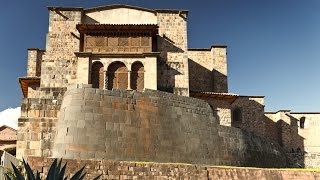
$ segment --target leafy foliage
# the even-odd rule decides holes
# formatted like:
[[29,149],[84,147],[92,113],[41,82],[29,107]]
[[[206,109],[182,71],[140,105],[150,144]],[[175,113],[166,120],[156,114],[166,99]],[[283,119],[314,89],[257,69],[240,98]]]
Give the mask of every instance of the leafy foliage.
[[[10,174],[5,174],[6,180],[26,180],[26,179],[25,176],[26,176],[28,180],[41,180],[40,175],[41,174],[37,171],[36,170],[35,175],[28,163],[26,163],[23,159],[23,163],[26,173],[26,175],[24,176],[20,170],[12,163],[11,163],[13,168],[14,174],[15,177],[8,175]],[[66,162],[62,168],[61,167],[61,160],[58,162],[56,158],[53,163],[52,163],[50,167],[47,175],[46,180],[67,180],[67,177],[65,177],[66,167],[67,163]],[[85,166],[84,166],[71,177],[70,180],[81,180],[85,178],[86,172],[83,172]],[[98,176],[93,180],[98,180],[102,174]]]

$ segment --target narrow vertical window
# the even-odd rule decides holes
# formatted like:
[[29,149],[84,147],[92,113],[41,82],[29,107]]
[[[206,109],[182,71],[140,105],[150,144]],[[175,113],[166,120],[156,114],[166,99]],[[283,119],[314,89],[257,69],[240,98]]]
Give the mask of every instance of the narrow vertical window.
[[232,113],[232,121],[235,122],[242,122],[242,114],[241,109],[237,108],[233,110]]
[[305,125],[304,126],[305,122],[305,117],[301,117],[300,120],[300,128],[303,129],[304,129]]

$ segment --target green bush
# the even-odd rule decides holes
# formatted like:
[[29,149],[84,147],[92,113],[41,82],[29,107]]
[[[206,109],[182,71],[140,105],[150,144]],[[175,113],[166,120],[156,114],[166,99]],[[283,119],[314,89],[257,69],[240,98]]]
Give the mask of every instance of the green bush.
[[[13,163],[11,163],[14,171],[14,178],[13,176],[8,174],[4,174],[7,180],[41,180],[39,171],[34,172],[30,167],[28,163],[26,163],[23,159],[23,163],[25,170],[25,176],[23,174]],[[66,162],[62,168],[61,167],[61,160],[58,162],[56,158],[53,163],[51,165],[47,175],[46,180],[66,180],[65,173],[67,163]],[[77,171],[70,179],[71,180],[81,180],[85,177],[86,173],[87,172],[83,172],[85,165],[84,167]],[[98,176],[93,180],[98,180],[102,174]],[[27,178],[25,178],[26,175]]]

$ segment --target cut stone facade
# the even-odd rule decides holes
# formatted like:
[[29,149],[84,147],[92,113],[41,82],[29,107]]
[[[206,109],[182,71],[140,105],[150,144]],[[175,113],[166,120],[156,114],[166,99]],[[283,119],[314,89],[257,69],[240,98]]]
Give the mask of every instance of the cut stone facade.
[[[246,96],[228,93],[227,70],[227,47],[223,45],[214,45],[209,48],[195,49],[188,49],[187,24],[188,10],[155,10],[125,5],[113,5],[88,9],[63,7],[49,7],[49,25],[45,50],[28,49],[27,76],[19,78],[24,97],[21,107],[22,112],[19,122],[17,149],[17,158],[33,156],[48,157],[65,157],[70,158],[128,160],[168,162],[180,162],[224,165],[286,167],[285,154],[306,152],[306,158],[313,154],[319,154],[320,146],[315,140],[318,136],[320,113],[295,113],[287,111],[280,111],[276,113],[264,113],[264,96]],[[302,163],[309,166],[319,167],[318,161]],[[295,157],[289,164],[302,164]],[[280,160],[274,163],[271,159]],[[217,150],[218,144],[222,146]]]

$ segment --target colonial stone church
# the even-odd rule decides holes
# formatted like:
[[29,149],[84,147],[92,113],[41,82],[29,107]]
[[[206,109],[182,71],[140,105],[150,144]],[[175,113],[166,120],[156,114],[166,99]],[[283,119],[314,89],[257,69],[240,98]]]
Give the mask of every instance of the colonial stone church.
[[[283,111],[265,113],[264,108],[264,96],[245,96],[228,92],[226,45],[213,45],[207,48],[192,49],[188,48],[187,24],[188,10],[150,9],[126,5],[111,5],[88,9],[69,7],[49,7],[49,24],[45,49],[29,48],[28,55],[27,76],[19,78],[24,98],[21,106],[22,112],[19,122],[17,152],[19,158],[30,156],[99,159],[107,157],[111,159],[130,160],[171,161],[169,155],[190,150],[190,159],[186,158],[187,154],[173,161],[226,165],[245,165],[246,158],[243,154],[240,133],[247,132],[267,143],[275,142],[282,157],[300,154],[298,160],[287,161],[293,166],[299,163],[306,167],[319,167],[320,151],[320,142],[316,140],[318,134],[320,113],[306,113]],[[165,115],[161,114],[158,105],[160,96],[167,98],[167,106],[176,109],[169,118],[177,120],[185,127],[185,119],[200,118],[216,127],[207,133],[213,132],[220,142],[230,141],[231,145],[225,145],[226,150],[235,147],[241,150],[227,150],[221,154],[208,150],[211,143],[199,136],[207,136],[198,130],[197,123],[188,123],[188,130],[177,129],[167,132],[165,124],[159,127],[157,123],[154,127],[160,129],[156,139],[152,139],[155,132],[147,131],[151,137],[142,139],[145,143],[140,145],[146,150],[145,154],[139,154],[139,147],[128,145],[127,141],[118,149],[110,149],[103,138],[109,138],[110,131],[94,135],[95,137],[105,134],[99,144],[106,144],[102,149],[108,148],[110,154],[83,155],[75,149],[98,147],[95,145],[83,145],[76,139],[87,127],[87,120],[93,120],[98,116],[113,114],[109,117],[116,122],[110,122],[113,129],[119,126],[116,138],[122,137],[123,133],[132,132],[137,138],[146,131],[132,130],[132,119],[147,123],[143,128],[149,129],[155,119],[161,120]],[[194,142],[199,142],[199,147],[186,147],[179,150],[173,148],[181,143],[165,139],[165,133],[188,139],[185,133],[194,133]],[[146,106],[158,107],[153,118],[139,110]],[[204,157],[212,152],[212,161],[198,160],[198,156]],[[109,142],[114,148],[123,139],[114,142],[111,138]],[[123,117],[115,111],[119,108],[128,116]],[[108,102],[114,111],[105,113]],[[109,96],[119,96],[121,100],[112,99],[105,101]],[[122,126],[130,126],[129,131],[123,132]],[[150,156],[153,153],[159,153],[162,158]],[[270,166],[283,166],[270,161]],[[236,158],[237,152],[241,154],[242,160]],[[115,151],[121,151],[124,146],[123,154],[119,155]],[[238,133],[234,137],[229,134],[234,131]],[[82,122],[78,112],[85,117]],[[94,148],[93,154],[101,151]],[[186,117],[179,109],[187,114],[192,113]],[[271,150],[272,157],[276,157],[280,154],[273,154]],[[81,94],[71,96],[75,91]],[[223,159],[222,156],[228,156],[229,160]],[[206,105],[193,106],[192,103]],[[168,147],[172,148],[169,152],[165,152]],[[155,151],[158,149],[164,148],[161,152]],[[203,110],[204,106],[211,111]],[[181,145],[188,144],[185,140]],[[72,130],[72,136],[67,136]],[[82,138],[92,136],[88,134]],[[158,144],[154,141],[163,141]],[[85,94],[92,91],[91,95]]]

